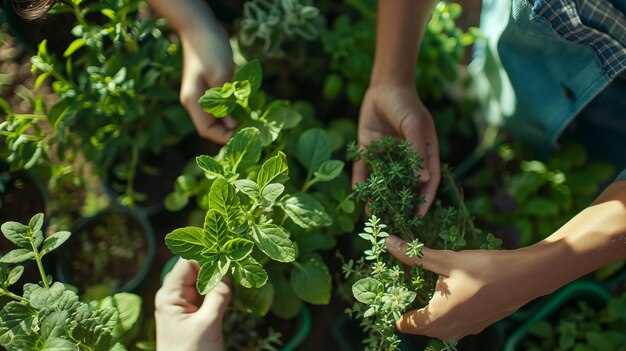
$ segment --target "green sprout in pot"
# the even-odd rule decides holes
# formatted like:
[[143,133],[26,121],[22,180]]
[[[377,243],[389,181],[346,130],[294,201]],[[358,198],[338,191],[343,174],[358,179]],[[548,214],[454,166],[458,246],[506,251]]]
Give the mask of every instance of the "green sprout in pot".
[[[59,350],[126,350],[123,345],[124,335],[132,329],[139,318],[141,302],[140,297],[130,294],[119,294],[88,303],[81,302],[74,290],[59,282],[54,282],[44,269],[42,258],[56,249],[72,235],[65,231],[55,233],[44,239],[42,228],[45,217],[41,213],[32,217],[27,225],[16,222],[7,222],[1,225],[2,234],[19,248],[12,251],[0,258],[0,294],[12,300],[0,309],[0,345],[9,351],[54,349]],[[42,280],[37,284],[27,283],[23,286],[23,296],[17,295],[11,291],[11,286],[18,282],[24,270],[23,262],[35,261]]]
[[[407,253],[408,257],[422,257],[422,247],[455,250],[470,248],[498,249],[502,242],[475,227],[448,170],[444,168],[443,173],[453,192],[452,203],[457,205],[445,206],[438,200],[422,219],[416,215],[418,206],[424,201],[419,194],[420,186],[419,175],[422,158],[412,151],[409,141],[398,141],[391,137],[386,137],[362,150],[354,143],[349,146],[349,155],[353,161],[363,160],[371,173],[364,183],[357,184],[354,192],[356,199],[366,203],[370,214],[363,231],[358,235],[368,243],[358,260],[348,260],[343,267],[344,276],[351,282],[353,296],[358,302],[346,310],[349,316],[358,320],[367,337],[364,341],[365,350],[397,350],[401,341],[396,333],[396,322],[406,311],[425,307],[433,295],[438,276],[419,265],[414,265],[407,270],[387,252],[385,241],[391,234],[400,237],[408,242]],[[444,343],[445,350],[456,350],[454,343]]]

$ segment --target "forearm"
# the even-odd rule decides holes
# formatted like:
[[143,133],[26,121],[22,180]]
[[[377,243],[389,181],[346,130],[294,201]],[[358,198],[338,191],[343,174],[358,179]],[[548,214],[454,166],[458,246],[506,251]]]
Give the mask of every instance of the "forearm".
[[182,36],[186,33],[191,33],[194,31],[203,31],[207,29],[216,30],[221,30],[218,23],[210,8],[204,0],[180,0],[176,1],[168,0],[148,0],[151,6],[159,13],[168,20],[171,26]]
[[425,28],[431,15],[435,0],[379,0],[378,4],[376,50],[371,82],[373,84],[397,83],[406,84],[413,84],[418,51]]
[[549,293],[569,282],[613,262],[626,259],[626,181],[617,181],[610,185],[596,200],[593,204],[581,212],[553,234],[541,242],[529,247],[518,250],[518,261],[523,265],[530,266],[526,271],[534,273],[527,276],[525,284],[529,283],[539,295],[533,297],[541,296]]

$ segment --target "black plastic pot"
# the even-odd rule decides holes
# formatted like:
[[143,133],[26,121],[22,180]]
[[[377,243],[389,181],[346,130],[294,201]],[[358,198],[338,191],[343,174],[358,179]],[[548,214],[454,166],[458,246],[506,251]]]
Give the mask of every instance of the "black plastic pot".
[[[95,216],[81,220],[72,231],[72,236],[56,253],[56,271],[59,281],[74,285],[81,291],[95,285],[105,285],[113,292],[133,291],[144,279],[150,270],[155,256],[155,242],[153,230],[144,216],[135,210],[118,207],[114,207],[101,212]],[[118,224],[118,229],[112,226]]]

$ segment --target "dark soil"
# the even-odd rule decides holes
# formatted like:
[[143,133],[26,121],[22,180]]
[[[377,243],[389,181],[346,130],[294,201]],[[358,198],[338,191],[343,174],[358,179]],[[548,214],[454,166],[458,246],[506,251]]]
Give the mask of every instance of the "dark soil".
[[93,219],[80,228],[74,231],[72,240],[66,244],[66,249],[62,251],[63,259],[61,263],[67,271],[67,278],[82,291],[89,287],[96,285],[105,285],[114,290],[122,287],[133,279],[139,272],[146,261],[148,244],[146,237],[139,222],[127,214],[111,212]]

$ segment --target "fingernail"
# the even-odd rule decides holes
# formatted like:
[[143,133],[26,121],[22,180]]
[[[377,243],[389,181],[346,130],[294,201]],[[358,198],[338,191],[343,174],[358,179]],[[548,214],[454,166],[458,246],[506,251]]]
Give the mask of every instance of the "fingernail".
[[392,235],[388,237],[387,236],[386,243],[387,245],[395,249],[399,249],[403,242],[403,240],[393,235]]

